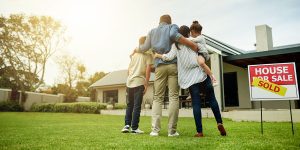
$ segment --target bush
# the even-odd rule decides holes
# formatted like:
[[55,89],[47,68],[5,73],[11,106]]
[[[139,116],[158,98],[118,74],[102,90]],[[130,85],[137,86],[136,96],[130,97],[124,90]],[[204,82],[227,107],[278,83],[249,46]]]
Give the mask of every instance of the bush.
[[53,112],[54,108],[54,105],[56,104],[43,103],[45,104],[33,104],[30,109],[30,111],[39,112]]
[[115,103],[114,108],[115,109],[126,109],[127,105],[125,104]]
[[70,89],[66,90],[63,94],[65,94],[64,98],[64,102],[75,102],[78,96],[77,93],[78,92],[74,89]]
[[16,112],[20,112],[24,111],[23,107],[21,106],[16,102],[4,101],[5,102],[0,102],[0,112],[9,111]]
[[36,112],[61,112],[66,113],[64,112],[75,113],[100,113],[100,110],[106,108],[106,106],[107,105],[98,103],[92,102],[78,102],[74,103],[62,103],[50,104],[46,103],[40,104],[34,104],[31,108],[30,110]]

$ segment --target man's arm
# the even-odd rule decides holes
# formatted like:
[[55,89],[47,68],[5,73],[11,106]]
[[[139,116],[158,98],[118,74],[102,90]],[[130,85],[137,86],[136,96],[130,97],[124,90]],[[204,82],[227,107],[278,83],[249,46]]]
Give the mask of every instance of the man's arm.
[[139,45],[139,48],[134,51],[138,52],[145,52],[151,48],[151,30],[148,34],[144,43]]
[[178,42],[191,48],[193,51],[198,52],[199,50],[197,44],[196,44],[193,42],[182,36],[182,37],[179,38]]
[[170,34],[170,38],[174,41],[176,41],[180,43],[189,47],[196,52],[199,50],[196,44],[195,43],[190,41],[183,36],[179,33],[179,27],[177,25],[173,24],[172,26],[171,24]]
[[146,77],[144,87],[145,87],[143,93],[144,95],[146,92],[148,87],[148,83],[150,78],[151,70],[151,64],[147,64],[146,71]]

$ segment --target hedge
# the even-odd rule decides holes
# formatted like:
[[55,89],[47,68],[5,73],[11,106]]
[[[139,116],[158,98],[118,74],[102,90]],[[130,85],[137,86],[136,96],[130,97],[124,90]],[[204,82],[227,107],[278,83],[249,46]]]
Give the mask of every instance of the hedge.
[[4,102],[0,102],[0,112],[5,112],[9,111],[16,112],[20,112],[24,111],[23,107],[21,106],[16,102],[6,101],[2,101]]
[[114,107],[112,108],[115,109],[126,109],[127,105],[125,104],[115,103]]
[[37,104],[33,104],[30,110],[30,111],[37,112],[61,112],[80,113],[100,113],[100,110],[106,108],[106,104],[104,104],[93,102],[76,102],[74,103],[59,103],[53,104],[47,103]]

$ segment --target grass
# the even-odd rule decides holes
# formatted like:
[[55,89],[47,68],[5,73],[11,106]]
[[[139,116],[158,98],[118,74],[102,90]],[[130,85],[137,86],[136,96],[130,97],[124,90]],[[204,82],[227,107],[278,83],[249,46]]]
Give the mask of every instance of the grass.
[[141,117],[140,128],[147,133],[140,135],[119,133],[123,125],[124,116],[116,116],[93,114],[54,113],[11,113],[5,112],[0,114],[0,149],[54,149],[146,149],[155,149],[157,150],[164,149],[239,149],[300,149],[300,134],[299,129],[300,123],[295,123],[295,136],[292,135],[290,123],[264,123],[264,135],[260,135],[260,122],[235,122],[225,119],[224,124],[228,133],[228,137],[221,137],[216,128],[216,124],[214,119],[208,118],[203,118],[204,138],[194,138],[195,130],[195,126],[193,118],[179,118],[178,127],[180,137],[167,137],[167,118],[164,117],[162,121],[162,130],[159,137],[149,137],[151,117]]

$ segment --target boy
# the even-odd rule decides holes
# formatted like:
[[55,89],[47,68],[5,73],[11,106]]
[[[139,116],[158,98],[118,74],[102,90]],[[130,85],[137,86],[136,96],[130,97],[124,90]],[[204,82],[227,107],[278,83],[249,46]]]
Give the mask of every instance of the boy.
[[[126,85],[127,87],[127,105],[125,119],[125,125],[123,129],[122,128],[122,133],[128,133],[131,127],[131,132],[134,133],[141,134],[145,132],[141,130],[138,127],[141,109],[141,107],[143,96],[147,90],[149,78],[150,78],[151,66],[153,59],[151,55],[147,53],[136,53],[131,57],[131,61],[128,68],[128,76]],[[147,37],[142,37],[138,40],[140,45],[144,43],[146,38]]]

